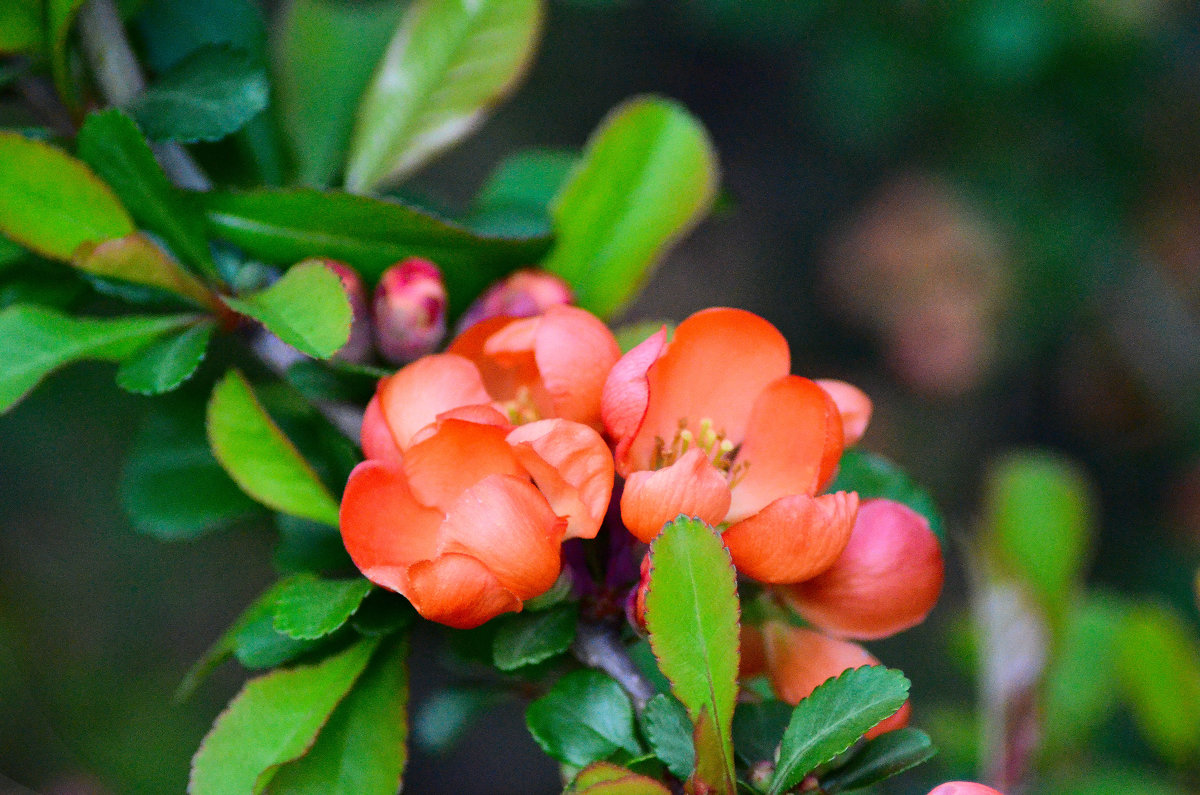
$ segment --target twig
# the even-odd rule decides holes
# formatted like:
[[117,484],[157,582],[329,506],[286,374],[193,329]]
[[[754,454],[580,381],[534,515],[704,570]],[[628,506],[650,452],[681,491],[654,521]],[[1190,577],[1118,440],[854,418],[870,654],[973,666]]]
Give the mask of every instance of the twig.
[[642,711],[649,700],[655,695],[656,689],[637,667],[629,655],[614,626],[583,621],[579,624],[572,650],[577,659],[589,667],[598,669],[608,674],[626,690],[638,712]]

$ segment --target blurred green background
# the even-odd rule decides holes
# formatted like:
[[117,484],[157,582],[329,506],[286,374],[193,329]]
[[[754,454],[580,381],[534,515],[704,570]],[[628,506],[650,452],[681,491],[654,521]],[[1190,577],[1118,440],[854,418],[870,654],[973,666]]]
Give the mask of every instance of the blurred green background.
[[[1119,600],[1148,599],[1179,617],[1191,658],[1200,624],[1193,587],[1200,550],[1200,10],[1183,0],[981,0],[867,3],[773,0],[551,1],[541,51],[527,80],[474,137],[427,169],[408,188],[426,203],[459,213],[501,157],[523,147],[578,149],[610,108],[633,94],[653,92],[681,100],[709,128],[721,157],[724,194],[717,214],[674,249],[625,319],[678,318],[707,305],[734,305],[758,312],[781,328],[793,344],[794,372],[855,382],[875,399],[876,416],[862,446],[900,462],[939,501],[951,535],[947,592],[926,625],[871,649],[915,680],[914,724],[929,729],[944,753],[888,791],[923,793],[934,779],[981,776],[974,635],[967,614],[968,562],[981,560],[987,475],[997,458],[1016,448],[1046,448],[1074,460],[1096,499],[1086,584]],[[270,580],[273,529],[252,524],[173,546],[138,535],[123,516],[118,492],[122,462],[149,401],[117,391],[108,366],[80,366],[54,377],[0,422],[0,793],[158,793],[183,791],[189,756],[243,675],[230,664],[181,707],[170,696],[187,667]],[[1088,744],[1046,753],[1037,765],[1037,792],[1200,792],[1200,761],[1186,750],[1175,756],[1137,727],[1137,710],[1100,711]],[[449,758],[417,752],[408,777],[410,792],[552,793],[557,774],[524,733],[519,705],[506,705]],[[418,703],[446,674],[427,656],[413,662]],[[15,97],[0,92],[6,115]]]

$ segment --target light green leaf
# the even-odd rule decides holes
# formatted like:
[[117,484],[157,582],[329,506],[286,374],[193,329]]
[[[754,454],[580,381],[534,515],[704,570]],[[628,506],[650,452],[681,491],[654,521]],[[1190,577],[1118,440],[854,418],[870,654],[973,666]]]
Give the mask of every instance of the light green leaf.
[[126,236],[105,241],[98,244],[86,243],[79,246],[72,261],[73,266],[81,271],[106,279],[113,279],[135,285],[141,285],[182,297],[197,306],[211,309],[217,306],[216,301],[207,287],[183,268],[145,235],[136,232]]
[[325,580],[311,574],[300,574],[290,579],[277,597],[274,621],[276,631],[297,639],[315,639],[328,635],[344,625],[357,610],[374,586],[362,577],[348,580]]
[[718,793],[734,793],[734,764],[731,727],[737,690],[739,634],[739,616],[735,569],[726,548],[715,530],[699,520],[681,516],[667,525],[651,544],[649,586],[646,598],[646,620],[651,646],[663,672],[671,682],[673,693],[685,707],[693,724],[699,726],[704,714],[712,728],[703,735],[715,741],[715,747],[696,742],[696,767],[698,771],[723,770],[723,779],[704,781]]
[[247,53],[221,45],[207,45],[198,49],[169,70],[156,82],[150,86],[127,108],[151,140],[191,142],[218,140],[240,129],[267,106],[269,89],[264,67]]
[[194,200],[171,184],[133,120],[118,109],[112,108],[89,115],[80,130],[77,141],[79,155],[116,193],[138,223],[161,237],[178,257],[210,275],[216,274],[205,234],[204,216]]
[[607,757],[620,748],[635,756],[643,751],[634,733],[634,711],[628,696],[617,682],[601,672],[589,669],[571,672],[562,677],[546,695],[531,703],[526,713],[526,723],[533,738],[547,754],[567,764],[582,766]]
[[307,754],[280,768],[270,783],[267,792],[292,795],[395,795],[399,790],[407,756],[408,643],[405,637],[396,637],[383,643],[348,695],[336,708]]
[[556,199],[552,209],[556,241],[543,267],[565,278],[575,290],[579,305],[602,317],[609,317],[634,297],[667,247],[694,226],[710,210],[718,183],[716,157],[709,137],[700,123],[678,104],[658,98],[639,98],[616,108],[590,139],[582,162]]
[[335,273],[319,261],[304,261],[292,267],[276,283],[264,290],[236,298],[228,297],[221,299],[232,309],[257,320],[284,342],[311,356],[324,359],[333,355],[348,342],[353,312],[340,279]]
[[130,317],[111,319],[88,319],[71,317],[46,308],[16,304],[0,311],[0,411],[8,410],[53,370],[74,362],[89,359],[119,362],[162,335],[194,321],[192,316]]
[[693,741],[693,726],[682,703],[670,695],[660,693],[651,698],[640,716],[643,733],[648,741],[654,754],[665,764],[670,772],[682,780],[686,780],[692,773],[695,767],[695,749]]
[[262,407],[245,378],[232,369],[214,390],[208,406],[207,419],[208,436],[214,453],[224,469],[247,494],[273,509],[338,527],[338,504],[309,465]]
[[470,133],[481,121],[487,110],[513,88],[531,61],[541,23],[542,7],[540,0],[418,0],[409,7],[360,104],[351,144],[346,179],[347,189],[357,193],[371,192],[383,183],[397,183],[429,159]]
[[43,18],[41,0],[8,0],[0,5],[0,55],[34,55],[40,53],[44,44]]
[[641,775],[621,766],[606,762],[596,762],[583,769],[564,791],[564,795],[669,795],[671,791],[662,783]]
[[901,673],[877,665],[848,670],[819,686],[797,705],[782,739],[777,766],[768,790],[769,795],[777,795],[794,787],[816,768],[842,753],[874,726],[899,710],[907,697],[910,683]]
[[931,496],[894,463],[883,457],[860,449],[854,448],[845,451],[840,459],[836,479],[827,491],[856,491],[861,499],[882,498],[902,503],[926,518],[932,531],[944,545],[945,530],[942,518]]
[[358,103],[404,11],[404,5],[390,0],[368,0],[352,3],[335,0],[291,0],[280,18],[273,47],[277,99],[298,169],[297,181],[308,186],[326,187],[341,169]]
[[214,323],[202,322],[176,333],[164,337],[128,359],[118,368],[117,383],[124,390],[145,395],[156,395],[173,390],[193,375],[205,356],[208,344],[214,329]]
[[504,617],[493,639],[493,657],[496,667],[505,671],[511,671],[521,667],[538,663],[565,652],[574,640],[579,609],[573,604],[566,604],[538,612],[526,612]]
[[46,257],[68,262],[82,243],[97,243],[134,232],[133,222],[113,193],[86,165],[54,147],[13,133],[0,131],[0,173],[5,176],[0,182],[0,232],[14,241]]
[[75,105],[77,100],[74,86],[68,67],[68,45],[70,32],[77,16],[86,0],[44,0],[44,9],[47,27],[47,47],[54,81],[59,94],[71,105]]
[[280,765],[298,758],[309,749],[321,728],[361,674],[379,643],[378,639],[364,638],[345,650],[316,663],[268,673],[248,682],[215,722],[193,759],[188,791],[192,795],[218,795],[262,792]]
[[821,786],[826,793],[833,793],[866,787],[885,780],[931,759],[937,752],[929,736],[924,732],[914,728],[906,727],[885,733],[869,741],[844,765],[827,777],[822,777]]

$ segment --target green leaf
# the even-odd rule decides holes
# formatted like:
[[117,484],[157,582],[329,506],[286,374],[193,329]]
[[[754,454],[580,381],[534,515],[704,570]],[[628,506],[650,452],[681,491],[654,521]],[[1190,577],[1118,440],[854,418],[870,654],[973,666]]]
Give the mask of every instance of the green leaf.
[[834,483],[829,487],[829,491],[856,491],[861,499],[882,498],[902,503],[926,518],[932,531],[943,545],[945,544],[945,530],[942,518],[932,497],[895,464],[884,457],[856,448],[844,451]]
[[264,68],[250,54],[224,46],[209,46],[199,48],[170,69],[156,82],[149,86],[127,109],[152,141],[216,141],[240,129],[267,106],[269,89]]
[[505,699],[505,695],[492,690],[475,687],[451,687],[432,694],[419,709],[414,720],[413,735],[416,745],[427,752],[441,754],[449,752],[476,719],[491,710]]
[[511,671],[521,667],[538,663],[565,652],[574,640],[578,610],[576,604],[566,604],[540,612],[526,612],[506,617],[499,627],[493,639],[493,657],[496,667],[504,671]]
[[237,484],[250,496],[273,509],[338,527],[338,504],[309,465],[262,407],[245,379],[234,369],[215,387],[208,406],[207,419],[208,437],[216,458]]
[[781,739],[791,717],[793,707],[777,699],[768,701],[739,703],[736,708],[732,726],[732,734],[736,753],[748,767],[762,761],[773,762]]
[[184,193],[171,184],[133,120],[116,108],[89,114],[80,130],[77,141],[79,155],[114,191],[140,225],[158,234],[178,257],[209,275],[216,274],[206,237],[203,214],[190,195]]
[[474,206],[476,211],[517,206],[530,209],[547,211],[554,198],[580,159],[578,153],[562,150],[529,150],[508,156],[494,170],[476,196]]
[[651,544],[649,586],[646,598],[646,620],[651,646],[663,673],[671,682],[674,695],[683,703],[693,724],[700,727],[702,714],[706,715],[712,730],[704,735],[715,739],[715,748],[696,742],[696,767],[698,771],[723,770],[724,780],[705,781],[715,792],[734,793],[734,766],[731,727],[737,690],[739,636],[739,617],[735,570],[727,550],[715,530],[699,520],[681,516],[667,525]]
[[68,45],[70,32],[77,16],[86,0],[44,0],[44,7],[47,29],[47,38],[46,42],[54,81],[59,94],[73,107],[76,103],[75,87],[68,68]]
[[367,638],[317,663],[272,672],[249,681],[216,721],[193,759],[188,791],[193,795],[217,795],[227,793],[260,793],[280,765],[298,758],[308,750],[321,728],[364,670],[379,641]]
[[667,767],[670,773],[685,781],[692,773],[695,767],[695,749],[693,741],[693,726],[682,703],[670,695],[659,693],[649,700],[640,717],[642,730],[653,752]]
[[634,297],[667,247],[697,223],[712,206],[718,178],[715,152],[704,128],[684,108],[672,102],[657,98],[639,98],[616,108],[590,139],[581,164],[556,199],[553,208],[556,242],[543,267],[565,278],[574,287],[579,305],[602,317],[609,317]]
[[203,360],[214,329],[213,322],[202,322],[176,333],[169,334],[128,359],[118,369],[117,384],[127,391],[145,395],[156,395],[173,390],[193,375]]
[[136,22],[141,42],[144,46],[147,64],[156,72],[164,72],[204,45],[227,45],[259,57],[264,50],[266,31],[261,9],[254,0],[207,0],[201,3],[184,0],[151,0],[137,17]]
[[900,709],[907,697],[910,683],[901,673],[881,666],[865,666],[849,670],[819,686],[797,705],[782,739],[777,766],[768,791],[769,795],[777,795],[797,785],[816,768],[842,753],[874,726]]
[[41,52],[44,42],[44,36],[41,0],[8,0],[0,5],[0,55],[34,55]]
[[397,183],[429,159],[470,133],[481,122],[485,112],[513,87],[530,63],[541,23],[542,7],[540,0],[478,0],[468,3],[457,0],[418,0],[408,8],[360,104],[350,148],[346,180],[347,189],[357,193],[371,192],[383,183]]
[[73,266],[83,272],[103,279],[152,288],[158,294],[165,292],[171,297],[182,297],[196,306],[212,309],[218,306],[212,294],[205,285],[184,269],[146,236],[136,232],[126,236],[105,241],[98,244],[86,243],[79,246],[72,261]]
[[885,780],[925,762],[938,753],[927,733],[914,728],[906,727],[885,733],[869,741],[844,765],[821,781],[822,790],[830,794],[843,791],[863,788]]
[[596,762],[583,769],[564,791],[564,795],[670,795],[671,791],[662,783],[641,775],[621,766],[606,762]]
[[128,317],[113,319],[88,319],[71,317],[43,307],[16,305],[0,311],[0,412],[8,410],[53,370],[71,363],[87,359],[121,361],[162,335],[194,321],[191,316]]
[[311,356],[324,359],[333,355],[348,342],[353,312],[340,279],[335,273],[319,261],[304,261],[292,267],[276,282],[265,290],[235,298],[227,297],[222,300],[232,309],[257,320],[284,342]]
[[134,231],[133,222],[109,187],[84,164],[51,145],[28,139],[14,133],[0,131],[0,173],[5,176],[0,182],[0,233],[31,250],[49,258],[70,261],[78,246],[124,236]]
[[404,5],[387,0],[368,0],[352,3],[335,0],[294,0],[285,10],[276,29],[274,53],[277,99],[297,164],[299,183],[324,188],[341,169],[358,103],[404,11]]
[[289,580],[277,597],[274,624],[276,630],[296,639],[316,639],[332,633],[347,622],[373,588],[371,582],[361,577],[347,580],[325,580],[310,574],[301,574]]
[[531,703],[526,713],[527,726],[534,739],[546,753],[564,763],[581,766],[603,759],[621,748],[636,757],[642,750],[634,732],[634,711],[628,696],[617,682],[601,672],[593,670],[579,670],[564,675],[546,695]]
[[337,706],[307,754],[280,768],[271,781],[267,792],[293,795],[395,795],[399,790],[407,756],[408,643],[406,638],[398,637],[383,643],[344,700]]

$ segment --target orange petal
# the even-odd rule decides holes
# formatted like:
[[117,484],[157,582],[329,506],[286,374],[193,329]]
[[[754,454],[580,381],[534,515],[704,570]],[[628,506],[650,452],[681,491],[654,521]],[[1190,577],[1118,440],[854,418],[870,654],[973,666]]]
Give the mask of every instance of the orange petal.
[[565,420],[556,419],[535,422],[520,426],[510,432],[507,438],[520,462],[530,474],[556,514],[567,520],[566,538],[594,538],[604,518],[611,495],[614,479],[614,463],[607,446],[598,433],[585,425]]
[[864,737],[869,740],[885,733],[906,727],[910,723],[912,710],[911,699],[907,699],[897,712],[882,721],[866,733]]
[[857,493],[838,492],[814,498],[804,495],[792,495],[775,501],[756,514],[729,527],[722,537],[739,571],[761,582],[776,584],[795,583],[813,577],[831,566],[845,547],[851,534],[858,504]]
[[521,600],[503,587],[483,563],[469,555],[448,553],[429,561],[423,561],[413,565],[409,571],[409,588],[405,594],[420,614],[427,619],[461,629],[474,628],[502,613],[519,611],[522,605]]
[[757,397],[750,415],[743,442],[735,460],[735,466],[744,466],[745,470],[735,488],[729,518],[735,522],[756,513],[770,503],[787,495],[815,495],[834,472],[842,451],[842,421],[836,405],[824,390],[810,380],[797,376],[786,376],[767,385]]
[[656,471],[639,471],[629,475],[621,499],[622,521],[633,535],[647,544],[662,530],[663,525],[682,514],[698,518],[712,525],[720,524],[729,509],[730,493],[724,475],[714,468],[701,450],[693,447],[672,465]]
[[921,623],[934,606],[940,594],[944,576],[944,564],[939,542],[930,529],[926,519],[902,504],[888,500],[867,500],[860,506],[849,541],[841,554],[830,568],[813,578],[783,589],[784,598],[807,620],[835,636],[865,640],[887,637]]
[[405,473],[414,496],[424,505],[448,511],[462,493],[490,475],[507,475],[529,479],[506,439],[506,428],[451,419],[440,422],[433,434],[409,448],[405,456]]
[[491,405],[472,405],[455,408],[439,414],[437,418],[437,423],[443,423],[447,420],[462,420],[478,424],[489,425],[506,429],[511,428],[511,424],[505,416]]
[[560,545],[566,522],[556,516],[543,495],[528,480],[504,475],[491,475],[463,492],[448,511],[446,520],[439,533],[439,550],[444,553],[457,552],[477,558],[494,574],[501,586],[523,601],[543,593],[553,585],[561,570]]
[[791,626],[774,620],[763,625],[768,672],[774,688],[781,700],[793,705],[809,695],[817,686],[849,669],[881,663],[858,644],[830,638],[812,630]]
[[708,417],[717,432],[722,432],[736,444],[743,438],[754,401],[766,385],[786,375],[790,368],[790,356],[786,339],[769,322],[751,313],[736,309],[716,308],[697,312],[679,325],[664,355],[651,366],[648,372],[649,401],[646,413],[629,447],[628,456],[635,469],[648,469],[657,437],[670,441],[679,430],[679,422],[685,419],[693,433],[699,435],[699,422]]
[[361,438],[361,444],[365,457],[369,459],[382,459],[398,463],[402,461],[403,456],[393,437],[380,408],[378,396],[373,396],[367,405],[364,415],[360,434]]
[[549,411],[549,401],[541,391],[534,351],[534,334],[538,318],[520,319],[498,316],[473,325],[455,340],[448,348],[448,352],[463,356],[474,363],[481,375],[482,381],[494,402],[503,403],[514,400],[523,386],[527,390],[540,411]]
[[[644,419],[648,405],[649,391],[647,376],[648,370],[662,354],[666,347],[667,331],[664,327],[627,352],[612,368],[605,382],[602,394],[601,413],[606,433],[615,443],[615,457],[618,471],[624,478],[635,468],[627,459],[626,453]],[[649,468],[650,460],[640,462],[642,468]]]
[[837,407],[842,419],[844,436],[844,446],[849,447],[857,443],[863,436],[871,418],[873,407],[872,401],[862,390],[846,382],[830,379],[817,379],[816,383],[830,395]]
[[489,403],[491,399],[484,387],[479,371],[468,359],[452,354],[439,354],[424,357],[403,368],[392,376],[381,380],[378,396],[384,417],[400,450],[406,450],[414,435],[425,426],[435,421],[439,414],[463,406]]
[[406,586],[406,568],[415,562],[431,558],[436,554],[437,531],[442,519],[441,513],[421,505],[413,495],[400,466],[389,461],[371,460],[359,464],[351,473],[343,495],[340,511],[340,527],[345,546],[356,566],[371,580],[384,587],[404,593]]
[[597,430],[601,428],[601,396],[607,376],[621,356],[620,349],[612,333],[604,323],[585,310],[568,306],[553,306],[538,319],[534,353],[542,384],[552,404],[553,416],[585,424]]

